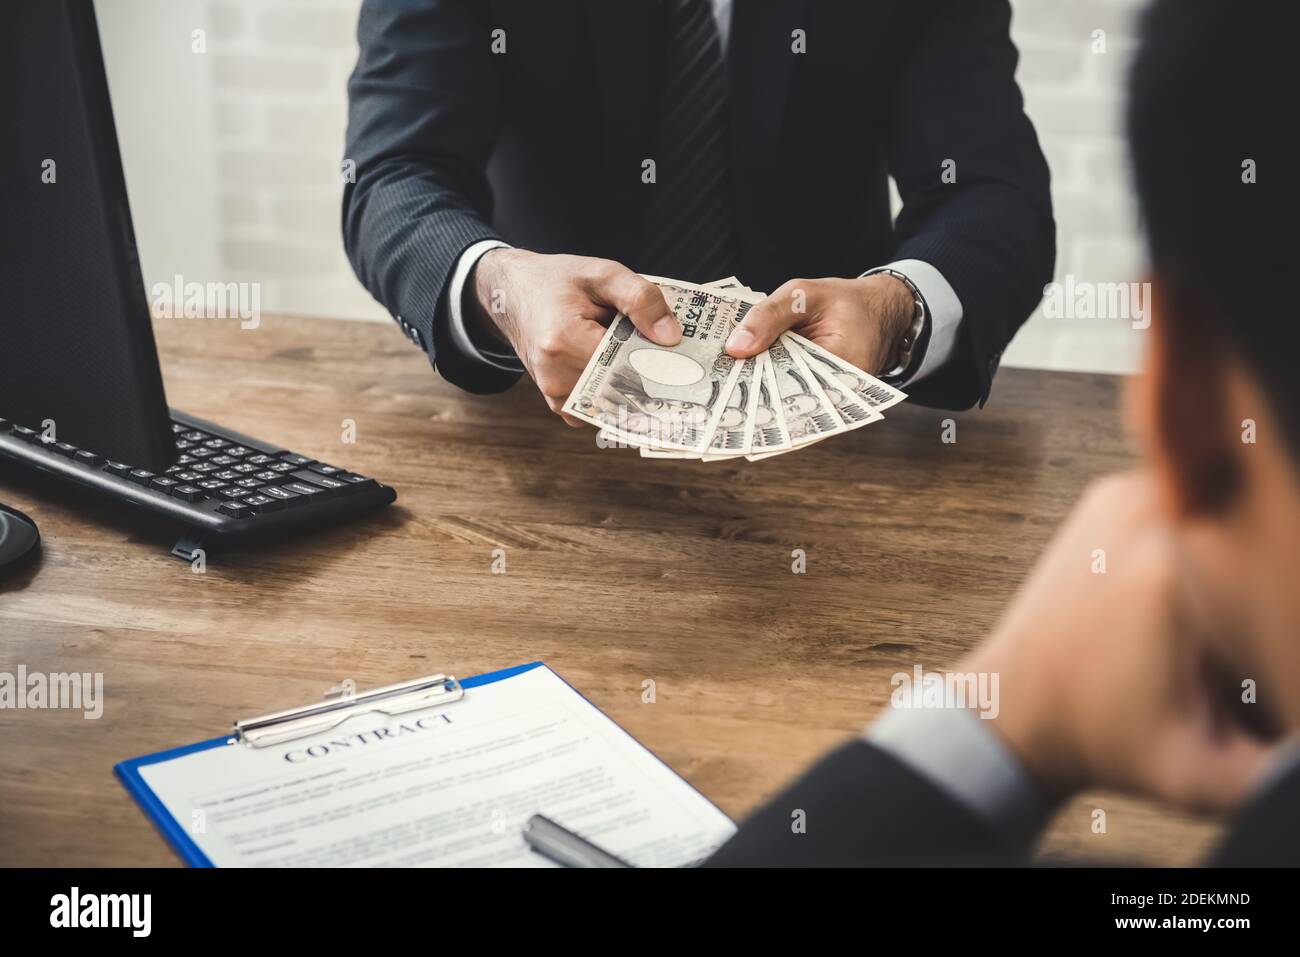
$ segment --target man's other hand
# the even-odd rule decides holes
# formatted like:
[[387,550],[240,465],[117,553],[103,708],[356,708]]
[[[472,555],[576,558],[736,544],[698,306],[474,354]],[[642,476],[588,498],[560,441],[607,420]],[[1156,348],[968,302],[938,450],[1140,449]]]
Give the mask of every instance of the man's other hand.
[[1224,663],[1222,643],[1199,627],[1179,578],[1177,540],[1148,475],[1139,473],[1104,479],[1092,486],[1057,534],[990,639],[959,666],[958,671],[999,674],[998,714],[989,722],[1047,790],[1060,798],[1082,788],[1109,787],[1166,800],[1191,809],[1227,809],[1242,801],[1273,754],[1271,747],[1252,736],[1233,714],[1241,679]]
[[513,248],[496,248],[485,253],[476,264],[472,279],[474,320],[480,328],[511,345],[551,409],[576,428],[584,424],[562,413],[562,407],[602,338],[606,323],[619,311],[627,315],[645,338],[662,345],[676,345],[683,333],[658,287],[617,262],[602,259],[565,255],[546,255]]
[[798,279],[787,282],[750,310],[743,321],[731,334],[726,351],[735,358],[747,358],[765,351],[782,332],[792,329],[868,373],[877,375],[889,371],[897,362],[903,338],[910,329],[914,315],[915,301],[905,284],[893,276],[878,274],[858,279],[829,278],[810,280]]

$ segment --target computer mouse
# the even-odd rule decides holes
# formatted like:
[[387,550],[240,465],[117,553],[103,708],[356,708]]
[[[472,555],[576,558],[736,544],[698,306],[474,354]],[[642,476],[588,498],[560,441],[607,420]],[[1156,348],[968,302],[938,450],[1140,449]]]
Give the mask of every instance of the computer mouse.
[[37,553],[40,541],[40,536],[36,524],[28,517],[15,509],[0,504],[0,578],[12,572]]

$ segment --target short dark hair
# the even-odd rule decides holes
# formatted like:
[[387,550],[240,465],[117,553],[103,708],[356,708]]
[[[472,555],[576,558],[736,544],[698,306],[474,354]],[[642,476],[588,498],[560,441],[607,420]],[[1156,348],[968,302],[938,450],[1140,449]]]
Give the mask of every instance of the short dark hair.
[[1127,127],[1140,208],[1155,272],[1203,313],[1202,325],[1170,330],[1173,335],[1209,333],[1204,348],[1225,345],[1237,352],[1258,375],[1259,383],[1287,433],[1291,450],[1300,456],[1300,316],[1294,302],[1300,283],[1300,155],[1296,130],[1300,43],[1300,6],[1292,0],[1155,0],[1141,18],[1140,41],[1130,77]]

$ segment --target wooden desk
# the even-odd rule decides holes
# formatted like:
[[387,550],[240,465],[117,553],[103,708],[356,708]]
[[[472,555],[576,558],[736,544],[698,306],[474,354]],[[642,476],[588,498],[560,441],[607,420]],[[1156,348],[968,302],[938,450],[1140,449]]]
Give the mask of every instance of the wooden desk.
[[[177,860],[111,773],[121,759],[220,734],[233,719],[313,700],[349,676],[362,688],[441,670],[463,676],[542,658],[734,817],[741,817],[818,755],[863,727],[887,701],[894,672],[950,666],[987,630],[1087,480],[1130,462],[1117,417],[1119,382],[1112,377],[1002,370],[988,408],[957,416],[957,443],[940,442],[943,413],[904,404],[884,422],[801,453],[739,465],[642,461],[634,450],[598,449],[593,429],[571,430],[548,412],[529,383],[494,398],[465,395],[438,379],[423,356],[390,325],[268,317],[256,331],[217,320],[159,321],[156,328],[170,402],[178,408],[381,478],[399,491],[398,503],[375,518],[258,551],[212,555],[204,575],[166,553],[172,541],[140,533],[103,511],[98,522],[31,479],[0,471],[0,498],[36,518],[46,541],[42,562],[33,572],[0,585],[0,670],[104,672],[107,708],[99,721],[68,711],[0,711],[0,862],[7,864],[166,865]],[[1174,863],[1197,860],[1216,833],[1215,825],[1136,801],[1094,794],[1065,807],[1043,844],[1045,854]],[[1107,810],[1107,834],[1091,833],[1093,807]],[[807,574],[791,573],[794,548],[806,550]],[[341,445],[344,419],[356,422],[356,444]],[[493,549],[505,549],[506,574],[492,574]],[[655,703],[641,701],[646,679],[655,681]]]

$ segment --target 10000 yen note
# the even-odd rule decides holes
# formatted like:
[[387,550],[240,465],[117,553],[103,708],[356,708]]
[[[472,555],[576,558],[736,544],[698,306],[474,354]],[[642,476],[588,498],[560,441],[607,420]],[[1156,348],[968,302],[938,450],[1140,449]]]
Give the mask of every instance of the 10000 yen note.
[[756,447],[747,457],[751,462],[812,444],[825,438],[848,431],[851,427],[840,417],[831,400],[809,367],[800,349],[783,334],[769,349],[767,355],[776,380],[778,396],[786,429],[791,445],[784,449],[760,450]]
[[[758,370],[762,355],[745,360],[727,403],[727,407],[709,443],[709,448],[703,456],[674,451],[641,447],[640,456],[647,458],[699,459],[706,461],[724,460],[742,456],[750,450],[761,376]],[[743,285],[736,276],[726,278],[703,284],[706,288],[752,291]]]
[[760,358],[759,368],[756,375],[759,386],[756,397],[756,410],[753,419],[753,431],[750,443],[751,453],[774,453],[792,448],[779,395],[774,369],[768,355],[764,353]]
[[[703,457],[705,461],[743,456],[749,449],[748,443],[753,431],[752,425],[758,399],[755,378],[759,357],[752,357],[742,362],[740,372],[736,379],[719,421]],[[694,454],[646,447],[642,447],[640,453],[643,458],[700,458]]]
[[[754,387],[750,396],[752,412],[748,418],[744,457],[752,461],[794,450],[786,426],[783,407],[780,400],[774,368],[766,352],[757,357],[754,373]],[[649,450],[643,448],[640,453],[645,457],[701,458],[678,453]],[[718,461],[743,457],[738,454],[727,455],[710,453],[703,456],[704,461]]]
[[[747,287],[731,284],[739,282],[732,277],[709,284],[697,284],[646,274],[639,274],[643,278],[659,286],[668,300],[670,290],[710,293],[752,304],[760,302],[767,297],[763,294],[754,292]],[[672,305],[671,299],[668,304]]]
[[761,357],[751,357],[744,361],[721,418],[703,457],[705,461],[741,456],[750,451],[758,400],[758,381],[756,375]]
[[[671,430],[658,429],[659,439],[644,442],[627,432],[644,431],[646,423],[633,413],[625,414],[625,428],[620,432],[617,422],[604,415],[600,444],[639,444],[642,457],[717,461],[743,457],[755,461],[815,443],[823,439],[882,419],[881,411],[905,399],[905,394],[794,332],[786,332],[773,348],[731,370],[731,387],[719,411],[710,400],[706,444],[700,452],[698,429],[677,430],[677,436],[689,440],[690,451],[662,437]],[[706,292],[750,303],[761,301],[764,296],[742,285],[735,276],[701,286],[652,276],[645,277],[663,287],[666,299],[674,289],[677,295]],[[745,314],[738,310],[736,321]]]
[[834,405],[808,367],[798,346],[791,347],[784,334],[768,350],[769,360],[773,366],[787,431],[793,446],[799,446],[846,430],[846,425],[835,410]]
[[883,419],[883,415],[864,402],[858,394],[845,387],[832,373],[828,368],[790,339],[786,343],[792,353],[798,353],[804,360],[805,365],[815,378],[845,424],[846,430],[855,429]]
[[797,333],[790,332],[785,335],[801,349],[810,366],[824,383],[828,382],[853,395],[859,403],[880,413],[906,399],[906,394],[853,365]]
[[660,346],[643,337],[625,315],[616,316],[564,406],[565,413],[603,429],[608,437],[630,445],[702,454],[723,414],[742,364],[725,353],[725,342],[732,328],[749,310],[754,295],[660,280],[660,288],[683,329],[683,338],[675,347]]
[[[754,415],[758,399],[757,388],[761,381],[758,371],[759,356],[745,360],[727,402],[727,406],[709,443],[708,450],[702,457],[705,461],[723,460],[740,456],[749,451],[752,436]],[[644,447],[640,448],[640,455],[645,458],[696,459],[702,458],[690,453]],[[726,278],[703,284],[708,289],[742,290],[752,293],[734,275]],[[613,437],[605,435],[606,442]]]
[[[703,457],[704,461],[725,460],[742,456],[751,450],[759,398],[759,389],[762,383],[761,366],[766,354],[746,359],[727,403],[728,408],[718,426]],[[711,288],[743,290],[747,293],[754,293],[734,276],[707,284]]]

